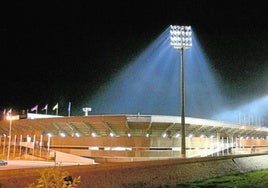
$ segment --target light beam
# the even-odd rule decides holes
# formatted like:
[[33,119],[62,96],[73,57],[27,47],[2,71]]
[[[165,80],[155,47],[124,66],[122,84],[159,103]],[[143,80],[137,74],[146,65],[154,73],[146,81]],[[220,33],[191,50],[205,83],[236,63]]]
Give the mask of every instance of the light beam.
[[[164,32],[143,51],[143,53],[125,67],[111,80],[101,87],[97,94],[93,96],[84,103],[84,105],[91,105],[94,109],[94,114],[118,114],[139,113],[157,115],[173,115],[177,116],[180,112],[180,103],[178,100],[180,93],[179,85],[180,81],[180,70],[179,63],[173,63],[180,59],[180,54],[176,52],[170,44],[169,36],[170,38],[169,27]],[[203,54],[194,32],[192,30],[192,39],[193,47],[185,52],[185,79],[186,105],[185,109],[187,116],[203,118],[209,118],[222,107],[222,97],[214,74],[211,70]]]

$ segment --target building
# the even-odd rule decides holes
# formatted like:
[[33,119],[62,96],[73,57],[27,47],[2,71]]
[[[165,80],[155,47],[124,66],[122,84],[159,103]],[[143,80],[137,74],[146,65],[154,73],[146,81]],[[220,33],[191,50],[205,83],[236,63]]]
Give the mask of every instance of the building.
[[[146,160],[151,160],[167,158],[180,158],[181,139],[180,135],[181,127],[181,118],[177,116],[143,115],[139,114],[101,115],[78,116],[64,117],[36,116],[33,118],[32,114],[28,114],[28,119],[4,120],[0,122],[0,150],[5,156],[9,146],[10,156],[32,155],[46,159],[55,159],[56,152],[71,154],[77,156],[89,158],[99,162],[106,162]],[[264,152],[268,152],[268,128],[264,127],[248,126],[205,119],[185,117],[186,129],[186,157],[192,157],[218,155],[239,154],[256,152],[260,153]],[[11,128],[11,138],[10,143],[8,136]]]

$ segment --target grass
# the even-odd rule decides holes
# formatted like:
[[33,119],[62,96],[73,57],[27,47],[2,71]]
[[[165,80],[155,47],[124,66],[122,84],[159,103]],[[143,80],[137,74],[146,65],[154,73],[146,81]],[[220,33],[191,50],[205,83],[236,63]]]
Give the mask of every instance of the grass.
[[268,186],[268,170],[262,170],[258,171],[254,171],[246,173],[234,175],[230,175],[221,177],[208,179],[203,181],[181,184],[174,187],[179,188],[267,188]]

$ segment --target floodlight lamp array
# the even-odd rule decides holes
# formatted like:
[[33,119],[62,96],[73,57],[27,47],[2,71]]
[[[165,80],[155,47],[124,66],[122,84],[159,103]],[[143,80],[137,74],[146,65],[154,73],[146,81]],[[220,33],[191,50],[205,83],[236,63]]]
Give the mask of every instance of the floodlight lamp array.
[[176,49],[180,49],[184,48],[185,49],[189,49],[192,45],[191,30],[191,26],[183,26],[171,25],[170,28],[170,44]]

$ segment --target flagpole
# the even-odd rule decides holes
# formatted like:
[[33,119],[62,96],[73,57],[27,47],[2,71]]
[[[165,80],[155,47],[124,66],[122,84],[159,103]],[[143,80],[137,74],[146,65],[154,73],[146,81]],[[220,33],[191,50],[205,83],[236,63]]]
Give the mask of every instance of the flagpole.
[[3,119],[6,120],[6,109],[4,109],[3,114]]
[[45,113],[47,116],[48,105],[47,103],[41,110],[44,111],[45,109]]
[[70,117],[70,112],[71,114],[70,110],[71,112],[71,102],[69,102],[68,109],[68,117]]
[[31,107],[31,112],[35,111],[36,115],[38,111],[38,105],[34,106],[32,109]]
[[52,110],[54,110],[52,111],[56,110],[56,115],[58,115],[58,102],[53,108]]
[[47,116],[48,107],[48,104],[46,104],[45,108],[45,112]]
[[58,117],[58,102],[56,105],[56,114]]

